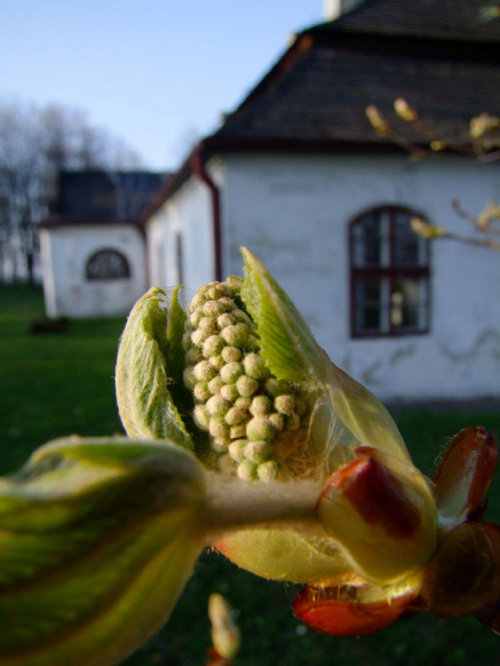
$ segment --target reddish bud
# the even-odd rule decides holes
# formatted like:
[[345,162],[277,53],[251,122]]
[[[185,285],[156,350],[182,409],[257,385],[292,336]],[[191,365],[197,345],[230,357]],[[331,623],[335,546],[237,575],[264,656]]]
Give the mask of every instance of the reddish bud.
[[317,513],[325,529],[336,539],[355,571],[368,580],[377,583],[385,583],[395,581],[426,564],[435,549],[436,541],[435,503],[428,486],[421,474],[412,466],[388,456],[370,447],[359,447],[356,451],[358,459],[346,464],[329,478],[318,500]]
[[350,636],[370,634],[386,628],[392,624],[400,617],[414,597],[415,593],[409,593],[389,600],[382,597],[377,600],[379,588],[368,586],[357,587],[344,585],[336,587],[304,587],[294,601],[292,606],[295,614],[301,621],[317,632],[335,636]]
[[500,586],[500,528],[490,523],[471,522],[461,524],[446,535],[424,573],[421,593],[423,601],[429,610],[443,616],[457,617],[478,611],[485,606],[498,602]]
[[451,529],[471,517],[480,505],[495,473],[498,455],[496,437],[489,435],[483,427],[470,427],[458,433],[445,451],[434,477],[436,499],[440,523],[447,529]]

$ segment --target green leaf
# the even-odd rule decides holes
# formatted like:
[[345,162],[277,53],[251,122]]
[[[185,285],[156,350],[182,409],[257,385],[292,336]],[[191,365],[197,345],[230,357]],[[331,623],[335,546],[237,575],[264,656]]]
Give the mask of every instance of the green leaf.
[[121,438],[88,440],[72,439],[55,441],[41,448],[18,474],[0,480],[0,616],[3,622],[0,637],[0,665],[5,666],[61,666],[69,664],[104,666],[114,664],[132,652],[165,622],[192,569],[200,550],[197,532],[200,512],[204,505],[204,476],[199,464],[188,452],[166,443],[135,442]]
[[164,290],[153,288],[136,303],[128,319],[119,347],[116,369],[116,391],[120,416],[126,431],[130,437],[151,439],[170,440],[181,446],[192,448],[193,443],[169,388],[176,382],[179,386],[180,363],[173,362],[173,376],[169,372],[168,362],[170,347],[179,353],[178,340],[181,317],[176,294],[173,303],[173,314],[170,322]]
[[245,264],[245,278],[241,290],[241,295],[248,310],[257,326],[257,332],[260,338],[261,354],[272,373],[279,379],[297,382],[305,382],[316,379],[319,366],[325,362],[326,356],[317,344],[309,328],[290,299],[256,256],[245,248],[241,248]]

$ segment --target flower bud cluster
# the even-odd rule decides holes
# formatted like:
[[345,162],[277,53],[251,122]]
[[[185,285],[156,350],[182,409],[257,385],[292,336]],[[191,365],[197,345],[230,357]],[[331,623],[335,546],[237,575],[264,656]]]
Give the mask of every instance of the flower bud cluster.
[[306,411],[305,402],[295,395],[292,384],[273,377],[260,354],[260,347],[255,325],[248,314],[240,297],[242,278],[231,276],[223,283],[213,282],[203,286],[193,298],[188,310],[183,341],[186,363],[184,381],[195,397],[194,419],[199,428],[209,432],[212,449],[217,455],[219,469],[229,472],[236,470],[238,477],[245,479],[273,480],[278,475],[280,466],[277,460],[276,439],[286,432],[297,430]]

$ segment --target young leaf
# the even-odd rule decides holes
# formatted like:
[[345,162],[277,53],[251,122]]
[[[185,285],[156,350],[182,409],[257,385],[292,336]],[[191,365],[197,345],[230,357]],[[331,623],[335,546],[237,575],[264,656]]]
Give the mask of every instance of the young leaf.
[[0,636],[0,665],[61,666],[74,662],[81,666],[114,664],[132,652],[165,622],[191,571],[200,549],[197,533],[199,514],[204,504],[204,476],[198,463],[189,453],[167,443],[136,442],[120,438],[88,440],[73,438],[54,442],[41,448],[18,474],[0,480],[0,615],[3,621]]
[[297,382],[312,381],[318,374],[318,368],[325,360],[325,354],[317,345],[309,328],[289,298],[255,255],[245,248],[241,248],[245,264],[245,278],[241,290],[241,295],[248,310],[257,326],[257,331],[260,338],[261,353],[272,373],[279,379]]
[[170,440],[181,446],[192,449],[193,443],[170,392],[170,386],[173,380],[167,365],[168,346],[172,345],[177,348],[179,317],[177,305],[174,310],[173,323],[169,326],[169,315],[164,293],[161,289],[153,288],[138,301],[131,312],[120,343],[116,368],[116,391],[120,416],[127,433],[131,437],[140,438]]

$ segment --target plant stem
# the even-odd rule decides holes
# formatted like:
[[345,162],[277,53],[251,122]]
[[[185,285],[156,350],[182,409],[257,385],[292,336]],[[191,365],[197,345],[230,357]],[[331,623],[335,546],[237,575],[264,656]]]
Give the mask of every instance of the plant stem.
[[311,481],[256,483],[242,481],[238,479],[221,480],[217,475],[213,474],[208,477],[206,516],[202,523],[202,537],[208,544],[230,533],[247,529],[274,529],[291,530],[312,536],[328,538],[317,517],[315,507],[322,485]]

